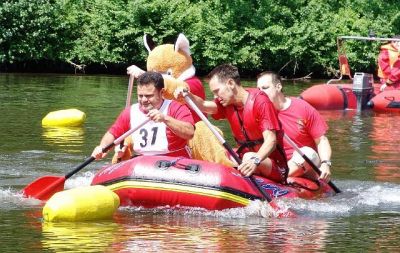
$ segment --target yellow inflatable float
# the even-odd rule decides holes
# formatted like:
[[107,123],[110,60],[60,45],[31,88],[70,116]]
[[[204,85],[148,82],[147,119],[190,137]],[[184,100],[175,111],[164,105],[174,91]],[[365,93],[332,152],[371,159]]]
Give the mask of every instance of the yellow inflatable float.
[[84,122],[86,118],[86,114],[83,112],[77,109],[67,109],[63,110],[60,110],[51,112],[46,115],[42,120],[42,126],[81,126]]
[[118,195],[104,186],[100,185],[91,186],[79,187],[56,193],[47,201],[42,211],[43,219],[50,222],[65,221],[90,221],[95,220],[110,219],[119,206],[120,202]]

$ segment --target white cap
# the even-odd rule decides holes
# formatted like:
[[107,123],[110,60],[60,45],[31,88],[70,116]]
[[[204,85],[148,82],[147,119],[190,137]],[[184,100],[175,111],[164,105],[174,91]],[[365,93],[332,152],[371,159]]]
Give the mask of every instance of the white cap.
[[[320,167],[321,163],[319,156],[315,150],[307,146],[305,146],[300,148],[300,150],[318,167]],[[305,161],[303,157],[296,151],[295,151],[292,156],[291,161],[299,165],[304,164]]]

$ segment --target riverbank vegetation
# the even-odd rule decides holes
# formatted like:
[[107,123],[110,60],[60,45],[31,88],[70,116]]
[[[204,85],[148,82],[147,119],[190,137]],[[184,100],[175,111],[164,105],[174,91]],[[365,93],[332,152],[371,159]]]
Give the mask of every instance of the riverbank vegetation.
[[[283,75],[292,77],[305,75],[311,72],[313,77],[321,77],[332,76],[338,68],[336,38],[341,35],[367,36],[371,30],[379,37],[389,37],[400,33],[400,6],[396,0],[219,0],[42,0],[3,0],[0,4],[0,71],[53,71],[64,72],[79,71],[122,74],[130,64],[136,64],[144,68],[147,54],[142,38],[144,33],[151,34],[157,43],[171,43],[181,31],[190,39],[195,66],[200,73],[205,73],[218,64],[228,62],[235,64],[246,74],[253,74],[266,69],[278,71]],[[347,41],[345,47],[352,68],[358,71],[375,72],[377,56],[380,42]]]

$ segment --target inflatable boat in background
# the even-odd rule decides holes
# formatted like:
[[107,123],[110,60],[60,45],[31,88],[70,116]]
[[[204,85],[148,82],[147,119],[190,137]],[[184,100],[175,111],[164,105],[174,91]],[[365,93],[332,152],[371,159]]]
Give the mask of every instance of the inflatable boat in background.
[[[357,72],[352,77],[347,57],[342,43],[347,39],[365,40],[374,41],[391,41],[400,39],[388,38],[365,37],[351,36],[341,36],[337,38],[340,77],[337,79],[332,79],[325,83],[312,86],[301,93],[300,97],[312,105],[318,110],[345,110],[347,109],[361,111],[367,109],[371,109],[377,112],[400,112],[400,91],[388,88],[381,93],[379,89],[382,84],[374,82],[374,78],[373,74]],[[349,82],[343,82],[344,75],[349,78]]]

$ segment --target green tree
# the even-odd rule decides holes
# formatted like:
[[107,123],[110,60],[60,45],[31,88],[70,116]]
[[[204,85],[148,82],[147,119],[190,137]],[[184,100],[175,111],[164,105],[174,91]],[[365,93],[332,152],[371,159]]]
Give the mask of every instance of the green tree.
[[[179,33],[184,33],[190,40],[195,65],[200,72],[205,73],[218,64],[230,62],[237,65],[245,73],[253,74],[266,69],[274,70],[288,76],[297,76],[313,72],[313,77],[332,75],[338,67],[336,40],[338,36],[347,35],[367,36],[370,31],[374,31],[376,35],[385,37],[400,33],[400,7],[397,1],[366,0],[188,0],[92,0],[3,0],[0,4],[0,64],[14,64],[35,61],[46,61],[58,63],[73,62],[79,64],[103,66],[117,66],[122,73],[128,64],[135,64],[145,68],[147,53],[143,45],[143,34],[151,34],[157,43],[173,43]],[[348,40],[344,45],[352,68],[358,71],[374,71],[380,43],[353,41]]]

